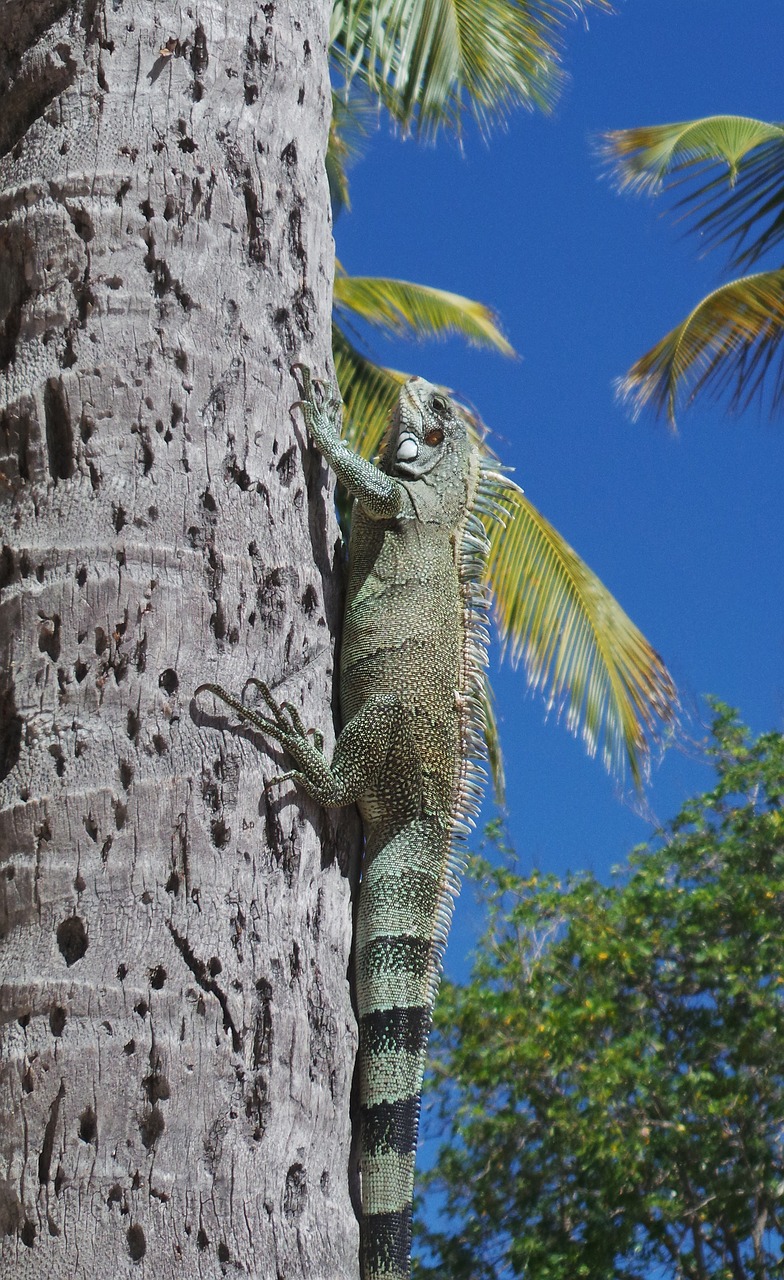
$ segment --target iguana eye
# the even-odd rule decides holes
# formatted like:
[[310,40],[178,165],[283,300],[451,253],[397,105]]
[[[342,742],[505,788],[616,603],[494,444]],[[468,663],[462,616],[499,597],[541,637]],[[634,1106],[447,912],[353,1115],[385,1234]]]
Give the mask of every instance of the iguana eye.
[[448,412],[449,404],[446,398],[438,394],[434,394],[430,400],[431,409],[440,414]]
[[430,446],[434,446],[440,444],[444,438],[444,431],[439,428],[433,428],[424,435],[424,442]]

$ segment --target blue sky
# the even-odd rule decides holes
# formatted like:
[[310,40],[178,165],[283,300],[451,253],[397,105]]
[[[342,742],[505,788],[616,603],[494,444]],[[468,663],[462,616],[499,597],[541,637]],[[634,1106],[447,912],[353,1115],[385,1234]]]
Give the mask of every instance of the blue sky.
[[[754,732],[781,727],[784,716],[784,597],[781,586],[784,545],[784,425],[755,410],[731,419],[723,406],[706,403],[683,412],[677,439],[650,418],[633,423],[614,399],[611,382],[725,276],[719,253],[700,260],[698,243],[675,227],[665,202],[618,195],[592,155],[592,139],[603,130],[729,112],[773,120],[784,118],[781,71],[784,7],[779,0],[627,0],[613,17],[595,14],[566,28],[565,60],[571,81],[550,118],[519,112],[486,143],[469,127],[461,147],[445,138],[428,147],[398,140],[384,123],[351,173],[352,211],[336,224],[337,254],[351,273],[399,276],[463,293],[493,305],[522,360],[514,362],[452,342],[414,347],[371,339],[374,358],[448,385],[476,405],[528,495],[605,582],[671,667],[687,713],[686,740],[654,766],[643,814],[534,696],[527,694],[524,675],[492,663],[508,777],[508,825],[523,869],[591,870],[602,876],[653,831],[652,819],[667,822],[686,797],[710,787],[712,775],[697,751],[706,692],[736,706]],[[459,978],[482,918],[468,893],[458,905],[447,961],[448,972]]]

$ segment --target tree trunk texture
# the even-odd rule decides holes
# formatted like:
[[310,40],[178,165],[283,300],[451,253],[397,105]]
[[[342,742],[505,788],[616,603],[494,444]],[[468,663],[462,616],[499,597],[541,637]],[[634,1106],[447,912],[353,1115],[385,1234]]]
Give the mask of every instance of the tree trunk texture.
[[292,359],[328,369],[332,252],[324,158],[330,106],[327,66],[328,0],[181,0],[12,0],[4,5],[0,53],[0,445],[2,468],[0,821],[3,1033],[0,1132],[0,1273],[24,1277],[257,1277],[266,1280],[355,1280],[358,1233],[348,1194],[349,1096],[356,1037],[346,977],[351,927],[349,871],[360,828],[353,814],[326,814],[288,784],[263,793],[263,780],[281,771],[281,753],[192,693],[202,679],[240,690],[249,674],[264,678],[332,743],[333,642],[339,618],[335,522],[325,469],[290,416]]

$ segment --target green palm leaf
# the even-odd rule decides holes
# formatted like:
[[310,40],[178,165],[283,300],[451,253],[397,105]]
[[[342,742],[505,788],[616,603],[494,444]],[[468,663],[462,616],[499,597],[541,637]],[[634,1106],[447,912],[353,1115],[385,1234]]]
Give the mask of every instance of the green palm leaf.
[[599,749],[608,768],[621,773],[626,762],[638,786],[658,721],[672,720],[677,704],[676,690],[662,661],[602,583],[516,486],[509,481],[503,500],[511,515],[505,527],[488,524],[491,546],[489,573],[500,634],[513,663],[523,659],[530,686],[545,693],[550,707],[564,714],[569,730],[581,734],[591,755]]
[[776,362],[771,395],[772,408],[779,409],[784,401],[784,269],[747,276],[726,284],[705,297],[687,317],[638,360],[618,383],[619,392],[637,413],[648,404],[658,413],[666,412],[670,426],[674,429],[678,395],[687,395],[690,402],[704,389],[715,394],[729,390],[733,409],[744,407],[757,395],[762,395],[770,368]]
[[382,278],[348,276],[337,267],[333,300],[339,314],[348,312],[396,338],[436,338],[454,335],[463,337],[473,345],[492,347],[508,356],[516,354],[498,328],[495,314],[483,304],[454,293],[406,281]]
[[389,423],[389,419],[397,401],[400,387],[410,375],[377,365],[361,354],[338,325],[333,323],[332,335],[335,372],[344,404],[344,418],[343,433],[350,446],[367,458],[372,458],[378,451],[381,439]]
[[504,765],[495,712],[495,696],[486,670],[482,677],[482,698],[485,720],[485,737],[490,773],[492,781],[495,800],[500,807],[504,807],[506,784]]
[[370,0],[334,0],[331,30],[333,55],[348,87],[357,75],[384,104],[405,130],[414,127],[431,137],[443,126],[459,130],[463,107],[467,103],[482,127],[503,116],[515,105],[549,107],[563,77],[559,67],[560,36],[565,20],[592,7],[610,11],[609,0]]
[[688,190],[675,207],[691,220],[691,228],[700,235],[703,247],[730,243],[732,265],[747,271],[762,255],[784,239],[784,126],[743,117],[722,115],[685,122],[617,131],[604,135],[599,148],[617,176],[621,188],[653,194],[688,183]]
[[370,130],[371,118],[375,118],[376,113],[371,103],[356,92],[348,102],[333,90],[332,95],[332,112],[325,164],[328,179],[333,218],[350,209],[348,167],[362,155],[363,143]]
[[346,333],[346,320],[358,318],[393,337],[433,338],[454,335],[463,337],[473,345],[489,347],[511,357],[515,352],[498,328],[492,311],[482,304],[459,295],[430,287],[392,279],[348,276],[338,262],[334,286],[333,359],[346,410],[345,433],[352,446],[370,458],[377,450],[401,385],[409,375],[379,366],[361,354]]

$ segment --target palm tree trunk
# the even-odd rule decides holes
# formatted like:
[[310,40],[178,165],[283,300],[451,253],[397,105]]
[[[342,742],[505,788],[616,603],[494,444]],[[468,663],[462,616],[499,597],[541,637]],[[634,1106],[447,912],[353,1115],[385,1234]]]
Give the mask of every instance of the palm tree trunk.
[[349,861],[359,834],[354,817],[327,815],[288,787],[262,792],[281,761],[191,693],[206,678],[240,689],[248,674],[264,678],[331,739],[332,646],[339,606],[333,563],[336,528],[324,470],[289,415],[292,359],[327,369],[332,258],[324,157],[328,119],[327,0],[238,0],[218,5],[139,0],[13,0],[5,6],[0,71],[0,450],[4,455],[0,628],[0,902],[3,1024],[0,1142],[0,1272],[19,1264],[25,1277],[247,1277],[328,1280],[356,1277],[357,1231],[348,1196],[348,1099],[356,1035],[346,982],[350,929]]

